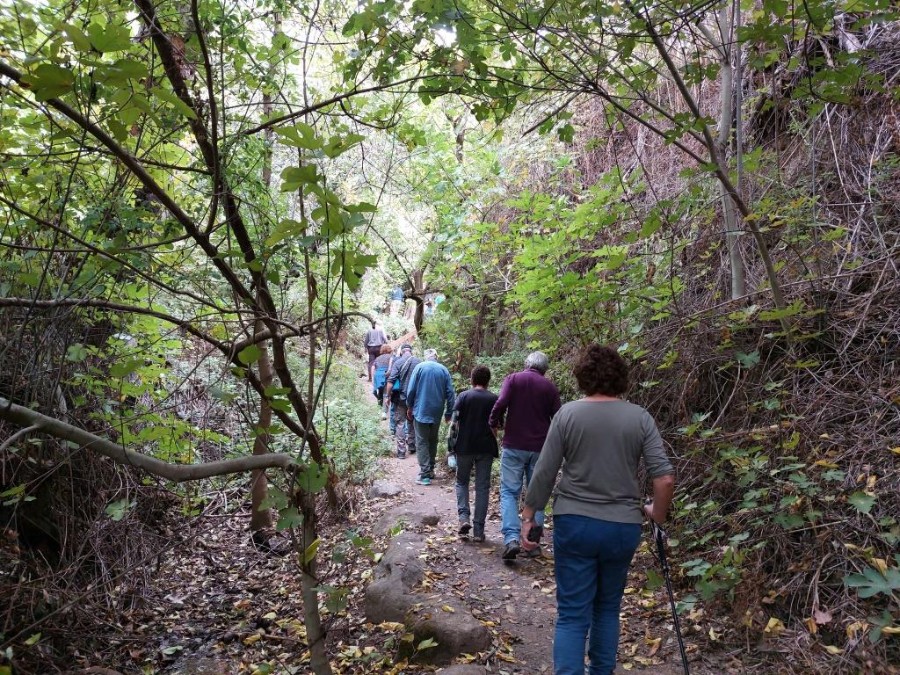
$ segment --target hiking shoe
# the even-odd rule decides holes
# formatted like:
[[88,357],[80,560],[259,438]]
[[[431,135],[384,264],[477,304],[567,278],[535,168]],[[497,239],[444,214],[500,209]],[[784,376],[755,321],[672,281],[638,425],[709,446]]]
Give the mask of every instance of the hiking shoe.
[[540,545],[538,547],[532,550],[528,550],[524,551],[523,556],[526,558],[537,558],[542,556]]
[[431,479],[427,477],[421,477],[416,479],[415,483],[419,485],[427,486],[431,485]]
[[470,532],[471,528],[470,523],[466,522],[460,522],[458,530],[458,534],[462,536],[466,535]]
[[404,452],[398,452],[396,456],[399,459],[403,459],[406,457],[406,453]]
[[510,562],[515,560],[520,551],[520,548],[517,542],[513,541],[506,544],[502,554],[502,559],[506,562]]
[[473,541],[477,543],[481,543],[485,542],[485,535],[483,531],[476,530],[472,538]]

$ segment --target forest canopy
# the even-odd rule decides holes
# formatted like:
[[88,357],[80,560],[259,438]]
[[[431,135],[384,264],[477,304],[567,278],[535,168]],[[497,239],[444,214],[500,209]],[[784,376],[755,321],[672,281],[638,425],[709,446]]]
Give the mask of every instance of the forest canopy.
[[154,584],[154,556],[226,493],[245,509],[254,541],[263,545],[278,531],[291,536],[311,670],[328,673],[335,646],[319,605],[345,608],[348,590],[318,580],[336,569],[321,527],[347,517],[385,447],[378,419],[357,398],[361,336],[378,317],[393,337],[436,348],[460,385],[477,363],[488,363],[501,378],[538,347],[551,356],[553,378],[567,399],[578,397],[570,366],[578,349],[594,341],[615,346],[633,367],[628,398],[651,410],[678,465],[672,553],[685,609],[727,618],[729,648],[771,640],[793,660],[799,672],[890,672],[900,630],[900,373],[900,255],[900,15],[891,0],[835,0],[734,2],[429,0],[345,3],[299,0],[0,1],[0,514],[4,531],[2,658],[32,673],[67,664],[66,624],[90,627],[94,650],[104,641],[96,625],[122,611],[124,600],[112,592],[127,573],[135,595]]

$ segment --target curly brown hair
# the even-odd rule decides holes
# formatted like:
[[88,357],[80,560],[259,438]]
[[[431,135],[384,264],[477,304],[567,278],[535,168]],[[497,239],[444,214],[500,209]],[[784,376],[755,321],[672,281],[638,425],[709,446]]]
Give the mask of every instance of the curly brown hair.
[[618,351],[613,348],[596,344],[590,344],[581,351],[574,366],[573,372],[579,387],[586,395],[602,394],[608,396],[619,396],[627,391],[628,381],[628,366]]
[[381,347],[379,354],[381,355],[386,354],[390,354],[394,351],[393,350],[389,344],[385,343]]
[[478,365],[471,371],[471,383],[475,386],[480,386],[487,387],[491,378],[491,370],[486,366],[482,365]]

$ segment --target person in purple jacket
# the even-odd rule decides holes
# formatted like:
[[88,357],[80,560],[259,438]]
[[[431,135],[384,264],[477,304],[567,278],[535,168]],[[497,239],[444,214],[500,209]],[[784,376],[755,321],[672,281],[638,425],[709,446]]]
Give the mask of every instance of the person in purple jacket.
[[[494,429],[504,428],[500,469],[501,530],[504,540],[503,561],[512,562],[520,552],[519,541],[521,526],[518,510],[518,504],[524,482],[530,482],[533,470],[547,435],[552,418],[561,407],[560,395],[555,385],[544,376],[549,366],[547,356],[539,351],[529,354],[525,361],[525,370],[508,375],[502,384],[499,397],[490,414],[489,426]],[[538,541],[542,532],[543,516],[541,512],[535,514],[535,526]],[[540,549],[536,548],[526,554],[530,556],[540,555]]]

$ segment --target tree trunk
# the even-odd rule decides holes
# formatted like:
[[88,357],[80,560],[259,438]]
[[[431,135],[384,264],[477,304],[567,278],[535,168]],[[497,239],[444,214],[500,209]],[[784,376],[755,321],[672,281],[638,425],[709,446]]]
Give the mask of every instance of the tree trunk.
[[[272,527],[272,518],[270,509],[261,507],[267,496],[267,476],[265,470],[256,470],[251,473],[251,507],[250,530],[254,541],[258,544],[264,543],[268,532]],[[263,398],[260,402],[260,409],[253,449],[253,455],[263,455],[269,452],[269,435],[268,430],[272,423],[272,410],[268,401]],[[273,380],[273,372],[267,346],[263,343],[258,343],[261,353],[258,364],[260,382],[264,388],[271,387]],[[257,320],[255,324],[255,333],[264,329],[262,321]]]
[[[726,5],[719,10],[718,23],[720,40],[716,48],[720,58],[720,113],[718,125],[718,139],[720,155],[726,166],[730,142],[732,137],[734,92],[734,72],[732,60],[732,26],[731,8]],[[740,217],[735,201],[721,181],[719,185],[722,203],[731,281],[731,299],[742,297],[746,294],[745,269],[741,249]]]

